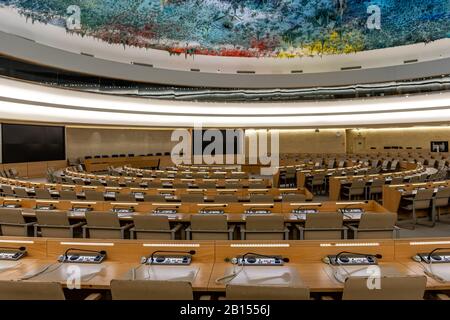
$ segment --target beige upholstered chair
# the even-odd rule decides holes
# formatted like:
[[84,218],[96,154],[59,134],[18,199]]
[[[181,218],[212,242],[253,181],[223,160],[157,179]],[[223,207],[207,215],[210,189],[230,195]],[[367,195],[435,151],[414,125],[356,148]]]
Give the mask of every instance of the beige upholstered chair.
[[115,198],[116,201],[125,202],[134,202],[136,201],[135,197],[133,193],[116,193]]
[[214,197],[214,201],[217,203],[233,203],[238,202],[238,197],[234,194],[219,194]]
[[336,212],[321,212],[319,213],[307,214],[306,216],[305,227],[297,226],[300,232],[300,240],[335,240],[342,239],[342,233],[345,240],[347,237],[347,228],[343,226],[343,214]]
[[397,214],[393,213],[368,213],[370,212],[362,214],[358,227],[350,225],[349,227],[354,233],[354,239],[390,239],[397,238],[399,230],[395,225],[397,220]]
[[89,234],[89,238],[100,239],[124,239],[126,231],[127,231],[134,225],[129,224],[121,226],[119,218],[117,213],[111,212],[102,212],[88,211],[85,215],[87,224],[83,226],[83,237],[87,238]]
[[86,190],[84,191],[85,195],[85,199],[88,201],[102,201],[106,200],[104,198],[103,192],[92,190]]
[[181,202],[190,203],[203,203],[204,201],[204,197],[203,193],[189,193],[187,194],[181,194],[180,197]]
[[36,238],[39,234],[43,237],[71,238],[74,238],[77,231],[81,231],[81,227],[86,223],[82,222],[79,222],[71,225],[67,212],[63,211],[58,211],[36,210],[35,212],[36,214],[37,224],[34,225],[34,234]]
[[16,281],[0,281],[0,300],[65,300],[64,292],[60,283],[52,282],[38,282]]
[[76,192],[72,190],[62,190],[60,191],[59,192],[59,196],[61,200],[78,200]]
[[345,281],[342,299],[345,300],[422,300],[424,296],[427,280],[425,276],[390,276],[388,277],[381,277],[380,282],[380,289],[369,289],[367,285],[368,281],[372,281],[367,277],[350,277]]
[[270,194],[250,194],[250,202],[255,203],[273,203],[274,201],[274,199],[272,195]]
[[306,196],[303,194],[287,194],[282,196],[282,201],[285,202],[292,203],[301,202],[305,202],[306,200]]
[[284,221],[284,217],[280,215],[256,215],[252,216],[248,215],[246,218],[246,222],[245,227],[241,227],[241,240],[287,240],[289,235],[289,230],[285,226]]
[[190,227],[186,228],[186,240],[233,240],[234,226],[228,227],[227,219],[227,215],[213,215],[199,214],[191,215],[191,220]]
[[170,228],[170,225],[168,217],[163,215],[154,215],[148,214],[146,215],[135,215],[133,219],[134,221],[134,227],[130,229],[131,237],[133,239],[146,239],[169,240],[175,240],[176,233],[181,229],[181,225],[177,224],[174,228]]
[[416,211],[419,210],[429,210],[432,206],[432,200],[434,191],[431,187],[427,189],[419,189],[415,195],[411,197],[407,197],[402,200],[408,203],[401,208],[404,210],[412,213],[412,219],[414,226],[418,223]]
[[193,300],[193,293],[192,286],[189,282],[181,281],[167,281],[145,280],[112,280],[110,284],[112,299],[115,300]]
[[2,236],[28,236],[30,229],[35,223],[26,223],[25,219],[22,214],[22,210],[13,208],[0,208],[0,230]]
[[35,197],[38,199],[52,199],[52,196],[49,190],[47,189],[40,188],[36,188],[35,191]]

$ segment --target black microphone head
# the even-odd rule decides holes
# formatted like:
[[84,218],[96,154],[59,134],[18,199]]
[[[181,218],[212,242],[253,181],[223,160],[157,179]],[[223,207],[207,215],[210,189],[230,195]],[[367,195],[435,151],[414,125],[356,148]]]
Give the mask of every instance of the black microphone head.
[[101,253],[99,254],[106,255],[106,251],[104,250],[102,250],[98,252]]
[[382,257],[382,255],[381,254],[377,254],[374,256],[378,259],[381,259]]
[[26,247],[23,247],[23,246],[18,249],[21,251],[25,251],[26,249]]
[[231,259],[227,257],[223,260],[228,263],[231,262]]
[[287,263],[291,261],[290,260],[289,258],[283,258],[283,260],[282,258],[283,262]]
[[189,252],[190,255],[195,255],[196,253],[196,251],[194,250],[192,250],[190,251]]

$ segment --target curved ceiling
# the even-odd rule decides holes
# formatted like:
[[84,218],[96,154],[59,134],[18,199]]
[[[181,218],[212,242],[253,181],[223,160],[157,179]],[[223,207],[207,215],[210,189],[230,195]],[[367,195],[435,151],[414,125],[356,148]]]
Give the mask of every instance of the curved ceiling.
[[327,102],[275,103],[201,103],[157,101],[139,98],[129,98],[59,89],[0,78],[0,118],[4,120],[47,122],[71,124],[155,127],[192,127],[196,126],[211,127],[275,128],[360,127],[412,124],[450,123],[450,93],[442,93],[418,96],[346,100]]
[[[185,86],[237,88],[293,88],[321,86],[329,86],[402,80],[440,75],[450,72],[450,39],[446,37],[450,31],[449,9],[437,0],[411,0],[406,3],[395,0],[379,0],[382,11],[382,30],[363,31],[365,41],[361,52],[342,54],[338,49],[319,56],[302,54],[290,59],[279,59],[266,52],[261,52],[255,57],[238,57],[191,54],[175,55],[164,48],[142,48],[131,41],[126,45],[119,41],[103,41],[94,33],[88,31],[92,29],[92,21],[86,24],[90,29],[84,32],[68,32],[62,25],[61,18],[45,12],[54,6],[59,10],[70,3],[79,3],[82,9],[84,1],[40,1],[0,0],[0,53],[36,63],[73,71],[120,79]],[[300,3],[324,3],[328,9],[320,12],[339,12],[330,4],[342,3],[346,5],[340,24],[332,23],[334,31],[348,28],[351,21],[356,22],[367,16],[367,11],[361,12],[363,1],[343,0],[328,0],[286,1],[278,0],[286,6],[296,6]],[[174,11],[175,16],[185,9],[175,11],[183,3],[207,3],[213,7],[219,4],[242,3],[238,6],[252,9],[270,12],[269,8],[253,8],[255,2],[268,4],[276,2],[217,0],[199,0],[180,2],[162,1],[167,3],[161,14]],[[90,2],[93,7],[106,2],[115,4],[97,27],[105,27],[113,16],[123,11],[131,1],[98,1]],[[288,23],[284,20],[271,25],[271,36],[283,38],[277,24]],[[133,1],[148,6],[161,0]],[[322,27],[317,26],[318,33],[312,32],[312,38],[323,36]],[[401,3],[405,7],[400,11],[390,10]],[[303,15],[310,9],[297,9],[296,14]],[[270,52],[281,52],[282,46],[272,48]],[[37,7],[32,10],[23,11],[30,4]],[[383,34],[382,38],[373,36],[378,31]],[[114,34],[128,34],[123,30]],[[338,17],[326,14],[327,19],[331,17]],[[129,18],[132,11],[126,11]],[[412,11],[407,10],[413,4]],[[201,14],[205,10],[196,10]],[[90,13],[97,13],[96,8]],[[352,27],[358,29],[360,24]],[[117,24],[122,20],[116,19]]]
[[353,0],[279,0],[271,1],[249,0],[186,0],[180,1],[158,0],[98,0],[94,1],[54,0],[29,1],[25,0],[0,0],[5,7],[14,9],[29,20],[66,28],[69,32],[95,38],[108,43],[132,47],[164,50],[174,54],[248,57],[265,57],[290,58],[328,54],[341,54],[413,44],[446,38],[450,29],[450,10],[445,0],[410,0],[406,1],[390,0],[367,1]]

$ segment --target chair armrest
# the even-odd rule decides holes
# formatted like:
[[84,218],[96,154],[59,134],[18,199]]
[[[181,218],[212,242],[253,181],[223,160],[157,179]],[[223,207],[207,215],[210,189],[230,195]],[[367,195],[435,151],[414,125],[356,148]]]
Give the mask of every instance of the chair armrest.
[[99,293],[92,293],[88,295],[84,300],[90,301],[95,300],[100,300],[102,297],[103,296]]
[[199,300],[210,300],[213,298],[209,295],[203,295],[199,297]]
[[85,229],[91,229],[108,230],[125,230],[130,229],[133,225],[134,224],[129,224],[124,226],[118,227],[107,227],[95,226],[83,225],[82,228]]
[[174,232],[178,232],[182,227],[182,224],[177,224],[169,231],[176,233]]
[[0,225],[13,226],[18,226],[29,227],[35,225],[35,222],[31,222],[27,223],[0,223]]

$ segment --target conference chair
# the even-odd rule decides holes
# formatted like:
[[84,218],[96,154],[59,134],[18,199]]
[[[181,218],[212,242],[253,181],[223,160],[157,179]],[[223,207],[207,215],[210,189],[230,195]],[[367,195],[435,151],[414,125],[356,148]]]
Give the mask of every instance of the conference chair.
[[267,286],[259,285],[238,285],[228,284],[226,287],[226,299],[229,300],[310,300],[310,293],[308,288],[304,287]]
[[69,219],[68,213],[64,211],[57,211],[37,210],[35,211],[37,222],[34,226],[34,236],[36,237],[40,236],[45,237],[68,238],[75,238],[76,233],[81,234],[81,227],[86,224],[84,222],[80,222],[72,224]]
[[296,182],[296,168],[294,167],[286,167],[285,171],[280,177],[281,181],[282,180],[285,187],[294,186],[295,186]]
[[372,279],[369,277],[348,277],[344,285],[342,299],[345,300],[422,300],[424,297],[427,279],[425,276],[382,276],[379,280],[379,288],[369,288],[368,283],[376,285],[377,279]]
[[325,174],[321,173],[317,174],[314,174],[311,179],[311,180],[306,183],[313,194],[317,194],[317,189],[319,192],[320,193],[324,193],[326,188],[325,183],[326,185],[326,181]]
[[136,201],[135,197],[133,193],[116,193],[115,196],[115,200],[121,202],[134,202]]
[[225,182],[225,188],[228,189],[242,189],[243,187],[241,183],[235,182]]
[[167,202],[164,196],[162,195],[156,195],[144,194],[144,202],[161,203]]
[[113,280],[110,282],[111,294],[113,300],[193,300],[193,291],[191,283],[186,281],[169,281],[147,280]]
[[65,297],[61,283],[51,282],[37,282],[15,281],[0,281],[0,300],[65,300]]
[[402,206],[402,209],[408,212],[412,212],[413,229],[418,222],[417,219],[417,213],[416,215],[417,210],[426,210],[430,209],[434,191],[434,190],[430,188],[428,189],[419,189],[415,195],[411,197],[407,197],[402,199],[408,204]]
[[16,197],[23,198],[28,198],[29,196],[29,195],[25,188],[17,187],[14,188],[14,193]]
[[367,212],[362,214],[358,226],[349,225],[349,229],[353,231],[354,239],[393,239],[398,238],[399,232],[399,228],[396,227],[397,215],[396,213],[371,213]]
[[219,203],[234,203],[238,202],[238,197],[234,194],[217,194],[214,198],[214,202]]
[[134,221],[134,227],[130,229],[131,239],[144,239],[167,240],[175,240],[177,232],[181,229],[182,225],[178,223],[175,227],[171,228],[168,217],[163,215],[155,215],[147,214],[145,215],[135,215],[133,219]]
[[49,190],[48,189],[40,188],[36,188],[35,191],[35,198],[40,199],[52,199],[52,196]]
[[110,187],[120,187],[119,181],[117,180],[108,180],[107,182],[107,186]]
[[347,240],[347,228],[343,226],[343,214],[336,212],[322,212],[318,213],[308,214],[306,216],[305,226],[296,226],[300,233],[300,240],[338,240],[343,238]]
[[85,185],[85,183],[82,179],[78,178],[73,178],[73,180],[72,178],[73,184],[78,185]]
[[15,196],[15,195],[14,191],[12,187],[8,185],[2,185],[1,188],[2,192],[2,196]]
[[188,189],[189,187],[189,183],[185,182],[174,182],[172,185],[173,188],[176,189]]
[[59,198],[62,200],[77,200],[78,198],[76,192],[72,190],[60,190],[59,193]]
[[246,218],[246,224],[240,228],[241,230],[241,240],[288,240],[289,236],[289,230],[285,226],[284,217],[280,215],[265,215],[257,216],[259,215],[252,216],[248,215]]
[[263,182],[250,182],[249,185],[249,189],[267,189],[267,187],[265,183]]
[[126,232],[134,225],[128,224],[121,226],[119,218],[117,213],[111,212],[103,212],[89,211],[85,213],[85,216],[87,224],[83,226],[83,238],[104,239],[125,239]]
[[253,203],[273,203],[274,201],[274,199],[272,195],[270,194],[250,194],[250,202]]
[[384,184],[385,184],[385,181],[384,180],[379,178],[374,178],[369,188],[368,193],[369,199],[373,200],[377,200],[381,198]]
[[303,194],[286,194],[282,196],[282,201],[285,202],[291,203],[304,202],[306,201],[306,196]]
[[233,240],[234,226],[228,226],[227,217],[226,215],[218,215],[196,214],[192,214],[191,217],[190,226],[186,228],[186,240]]
[[126,183],[126,187],[131,188],[138,188],[140,187],[140,183],[136,181],[127,181]]
[[198,188],[201,189],[215,189],[217,188],[216,183],[215,181],[205,181],[203,182],[198,184]]
[[404,181],[404,177],[402,176],[394,176],[396,177],[392,177],[390,184],[390,185],[394,185],[403,184]]
[[24,218],[22,214],[22,210],[13,208],[0,208],[0,230],[2,236],[28,236],[30,229],[35,223],[27,223]]
[[104,186],[102,182],[100,180],[94,179],[95,180],[91,180],[90,185],[93,186]]
[[85,199],[88,201],[105,201],[103,192],[92,190],[86,190],[84,191],[85,197]]
[[438,221],[444,222],[440,220],[441,213],[441,209],[444,208],[448,208],[450,205],[450,189],[449,187],[446,187],[442,188],[438,188],[438,190],[432,200],[432,206],[434,211],[434,215]]
[[356,198],[360,198],[363,197],[364,199],[365,192],[365,188],[366,184],[365,180],[361,179],[357,179],[353,180],[350,186],[344,186],[342,191],[342,195],[350,200],[351,200],[356,197]]
[[188,193],[186,194],[181,194],[180,197],[180,201],[186,203],[203,203],[204,201],[204,197],[203,193]]

